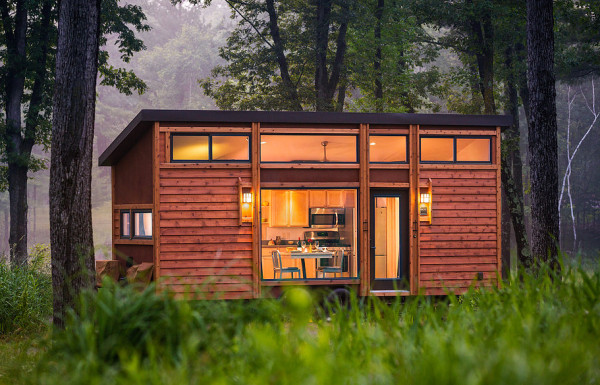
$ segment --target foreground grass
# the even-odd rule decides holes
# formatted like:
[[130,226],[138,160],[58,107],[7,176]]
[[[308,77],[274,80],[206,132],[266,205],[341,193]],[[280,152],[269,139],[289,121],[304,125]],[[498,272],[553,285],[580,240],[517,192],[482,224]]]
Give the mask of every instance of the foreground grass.
[[340,309],[330,318],[318,310],[309,294],[301,289],[290,290],[285,301],[179,301],[166,296],[156,296],[151,289],[139,294],[132,289],[112,286],[82,298],[82,316],[72,316],[65,331],[55,333],[53,337],[35,341],[16,337],[0,343],[0,383],[49,384],[191,384],[199,383],[284,384],[588,384],[600,383],[600,273],[569,269],[559,278],[524,276],[493,292],[470,292],[462,296],[435,301],[429,298],[416,298],[386,304],[374,298],[361,302],[354,298],[351,310]]

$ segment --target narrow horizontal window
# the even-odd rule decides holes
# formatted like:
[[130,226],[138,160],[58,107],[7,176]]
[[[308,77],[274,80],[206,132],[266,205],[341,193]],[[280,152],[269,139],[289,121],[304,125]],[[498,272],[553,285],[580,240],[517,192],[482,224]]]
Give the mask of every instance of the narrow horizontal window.
[[350,135],[261,135],[261,162],[297,162],[320,163],[353,163],[357,162],[357,140],[356,136]]
[[214,135],[212,138],[212,160],[219,161],[249,161],[249,137],[245,135],[243,136],[228,136]]
[[457,162],[491,162],[491,138],[460,138],[456,137]]
[[127,239],[131,238],[131,214],[130,210],[122,210],[120,214],[120,234],[121,238],[127,238]]
[[134,221],[133,238],[152,238],[152,211],[133,211]]
[[394,136],[388,135],[370,135],[370,162],[375,163],[396,163],[407,162],[407,137],[403,135],[398,135]]
[[171,137],[171,161],[176,162],[204,162],[215,161],[246,162],[250,160],[250,135],[191,134],[173,134]]
[[420,148],[421,154],[421,161],[426,162],[454,162],[454,138],[450,137],[421,137],[421,144]]
[[177,161],[209,161],[209,136],[205,135],[204,136],[196,135],[172,135],[172,160]]

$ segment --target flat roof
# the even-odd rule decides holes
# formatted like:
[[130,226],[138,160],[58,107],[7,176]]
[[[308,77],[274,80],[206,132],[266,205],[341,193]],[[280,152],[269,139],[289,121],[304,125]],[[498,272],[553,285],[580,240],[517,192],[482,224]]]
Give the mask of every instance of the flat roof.
[[510,126],[513,118],[509,115],[472,115],[450,114],[420,114],[398,113],[361,113],[339,112],[308,112],[258,111],[185,110],[167,110],[143,109],[134,118],[100,156],[98,162],[99,166],[109,166],[115,164],[155,122],[190,123],[250,123],[254,122],[291,124],[358,124],[403,125],[414,124],[432,126],[448,126],[505,127]]

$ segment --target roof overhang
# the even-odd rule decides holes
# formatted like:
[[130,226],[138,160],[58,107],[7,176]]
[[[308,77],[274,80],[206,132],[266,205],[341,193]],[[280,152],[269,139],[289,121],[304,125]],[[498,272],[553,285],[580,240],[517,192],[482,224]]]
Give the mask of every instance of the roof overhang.
[[259,122],[263,123],[302,124],[362,124],[401,125],[414,124],[432,126],[506,127],[511,125],[513,118],[509,115],[471,115],[449,114],[414,114],[392,113],[358,113],[336,112],[293,112],[271,111],[225,111],[203,110],[145,110],[140,111],[136,116],[99,157],[99,166],[110,166],[116,163],[155,122],[192,123],[209,123],[213,122],[226,123],[246,123]]

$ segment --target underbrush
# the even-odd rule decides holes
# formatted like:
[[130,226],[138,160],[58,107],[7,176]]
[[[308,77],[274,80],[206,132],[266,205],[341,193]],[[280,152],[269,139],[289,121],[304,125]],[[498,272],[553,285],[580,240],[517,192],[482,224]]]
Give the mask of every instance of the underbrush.
[[52,286],[49,265],[49,251],[47,246],[37,245],[31,249],[28,264],[24,266],[11,268],[6,260],[0,259],[0,337],[12,334],[22,334],[38,332],[46,328],[52,313]]
[[218,301],[195,301],[177,300],[165,294],[156,294],[152,286],[142,293],[130,288],[108,284],[96,294],[88,294],[82,298],[80,315],[70,314],[65,331],[57,331],[35,367],[12,383],[69,384],[365,384],[600,384],[600,273],[567,268],[560,277],[521,275],[498,290],[483,292],[473,290],[459,297],[430,298],[419,297],[385,303],[375,298],[351,298],[352,308],[335,307],[333,314],[323,311],[305,290],[296,288],[287,292],[284,300]]

